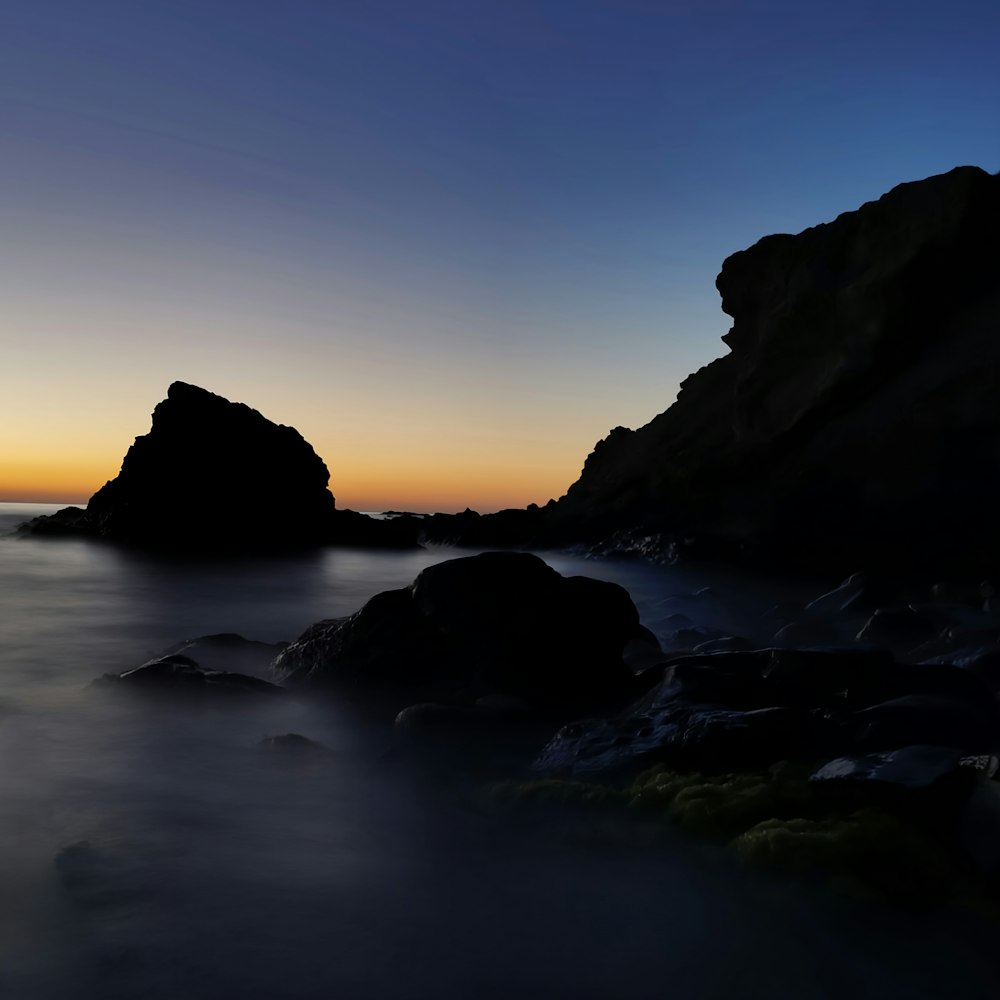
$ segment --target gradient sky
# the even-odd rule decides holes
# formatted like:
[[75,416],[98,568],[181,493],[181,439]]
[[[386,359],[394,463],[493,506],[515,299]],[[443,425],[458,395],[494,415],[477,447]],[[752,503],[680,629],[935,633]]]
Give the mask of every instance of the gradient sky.
[[876,197],[895,184],[969,163],[1000,170],[1000,2],[605,0],[4,0],[0,14],[0,190],[3,224],[0,332],[0,500],[81,501],[118,470],[122,456],[173,379],[194,382],[298,428],[327,462],[338,505],[364,509],[493,509],[561,496],[595,442],[615,425],[640,426],[670,403],[683,376],[720,354],[728,325],[713,284],[723,258],[773,231],[799,231]]

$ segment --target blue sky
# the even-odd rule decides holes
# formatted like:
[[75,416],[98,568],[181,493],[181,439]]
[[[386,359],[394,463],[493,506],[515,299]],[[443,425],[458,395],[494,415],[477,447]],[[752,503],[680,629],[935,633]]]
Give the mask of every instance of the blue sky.
[[773,231],[799,231],[876,197],[891,186],[967,163],[1000,170],[1000,4],[979,2],[542,2],[237,2],[6,1],[0,14],[0,185],[5,225],[0,387],[0,498],[82,498],[107,479],[170,381],[179,377],[255,405],[272,418],[296,425],[328,461],[339,502],[349,506],[490,507],[541,501],[565,491],[593,443],[615,424],[642,424],[670,403],[680,378],[718,354],[728,325],[712,283],[724,257]]

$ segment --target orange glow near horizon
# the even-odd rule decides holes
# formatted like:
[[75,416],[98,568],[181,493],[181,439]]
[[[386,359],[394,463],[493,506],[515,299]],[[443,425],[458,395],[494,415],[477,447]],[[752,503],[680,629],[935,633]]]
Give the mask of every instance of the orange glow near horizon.
[[[382,467],[363,454],[349,457],[359,459],[355,464],[347,460],[337,463],[342,472],[331,469],[331,488],[339,508],[374,511],[393,509],[423,512],[454,512],[470,507],[483,512],[547,502],[548,498],[561,496],[580,471],[549,462],[547,456],[526,454],[493,464],[470,454],[439,456],[434,463],[421,456],[395,454]],[[53,453],[45,460],[32,456],[5,456],[0,484],[0,502],[29,502],[85,505],[91,495],[119,472],[122,457],[109,454],[94,453],[86,456]],[[504,467],[500,476],[497,464]]]
[[[333,394],[315,385],[298,394],[257,372],[239,379],[214,371],[196,379],[182,370],[165,379],[146,373],[127,382],[106,374],[102,385],[84,381],[71,369],[50,373],[43,397],[34,388],[42,379],[12,382],[0,406],[0,501],[82,504],[120,470],[122,459],[136,436],[149,432],[150,412],[174,377],[184,377],[232,400],[246,402],[271,420],[296,427],[330,469],[330,487],[338,507],[370,511],[399,510],[455,512],[470,507],[483,513],[557,499],[578,476],[587,452],[609,429],[602,418],[584,417],[569,405],[558,406],[538,392],[515,397],[516,409],[485,380],[480,387],[455,386],[450,396],[433,392],[418,381],[359,387],[344,380]],[[394,409],[372,404],[372,399],[393,399]]]
[[[545,504],[549,498],[562,496],[571,480],[567,480],[549,490],[539,489],[537,480],[521,483],[510,481],[500,487],[484,478],[467,478],[458,470],[446,470],[451,473],[431,481],[402,480],[392,483],[382,480],[356,480],[346,477],[330,484],[338,507],[364,511],[407,510],[418,512],[455,512],[469,507],[484,513],[510,507],[524,507],[531,503]],[[64,468],[47,475],[37,474],[15,479],[5,467],[3,481],[0,485],[0,502],[33,503],[50,503],[81,506],[112,476],[82,479],[68,475]]]

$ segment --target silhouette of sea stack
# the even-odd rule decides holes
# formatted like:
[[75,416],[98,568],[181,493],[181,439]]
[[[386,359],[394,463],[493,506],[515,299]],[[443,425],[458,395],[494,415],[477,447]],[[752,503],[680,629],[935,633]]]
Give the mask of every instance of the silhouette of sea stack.
[[85,511],[70,507],[48,518],[39,518],[25,527],[34,534],[86,534],[144,546],[233,550],[280,549],[349,540],[364,544],[378,543],[381,539],[344,537],[377,531],[378,522],[349,511],[336,511],[326,465],[295,428],[273,423],[256,410],[182,381],[171,384],[166,398],[154,408],[150,433],[137,437],[123,460],[120,473],[91,497]]

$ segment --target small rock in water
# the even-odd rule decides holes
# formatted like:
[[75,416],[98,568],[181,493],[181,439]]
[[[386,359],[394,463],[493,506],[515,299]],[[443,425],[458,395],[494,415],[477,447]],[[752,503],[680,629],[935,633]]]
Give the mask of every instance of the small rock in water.
[[272,752],[287,755],[325,753],[329,752],[329,748],[319,742],[296,733],[288,733],[280,735],[267,737],[260,741],[259,746]]
[[120,674],[106,674],[93,683],[97,686],[131,691],[151,695],[189,698],[276,695],[282,693],[282,689],[271,683],[255,677],[233,672],[203,670],[192,658],[179,654],[175,654],[150,661],[138,667]]
[[164,650],[163,656],[181,655],[193,660],[203,669],[217,671],[236,671],[242,673],[265,674],[276,656],[287,646],[287,642],[267,643],[248,639],[235,633],[219,633],[183,640]]

